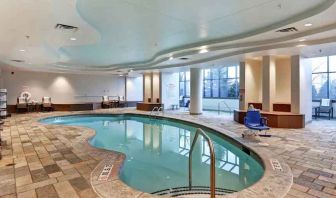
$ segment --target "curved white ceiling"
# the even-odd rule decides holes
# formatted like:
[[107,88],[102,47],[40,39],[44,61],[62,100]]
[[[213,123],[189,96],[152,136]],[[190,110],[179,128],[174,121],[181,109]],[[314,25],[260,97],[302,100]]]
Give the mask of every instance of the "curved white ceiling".
[[[207,0],[172,0],[168,1],[146,0],[56,0],[1,0],[0,5],[0,21],[3,26],[0,30],[0,61],[6,64],[26,69],[72,72],[77,71],[98,72],[133,69],[138,70],[183,66],[187,64],[195,64],[245,53],[270,49],[292,47],[299,44],[298,39],[304,37],[308,40],[305,44],[310,45],[332,42],[336,42],[333,32],[336,28],[336,20],[334,15],[336,11],[335,0]],[[79,27],[79,31],[58,30],[54,28],[57,23],[61,23]],[[291,33],[275,33],[276,29],[294,26],[300,31]],[[202,46],[206,46],[211,52],[203,54],[197,54]],[[303,27],[306,22],[314,23],[313,27]],[[178,57],[188,57],[191,59],[182,61]],[[22,63],[13,62],[12,60],[22,60]],[[170,55],[176,59],[170,60]]]

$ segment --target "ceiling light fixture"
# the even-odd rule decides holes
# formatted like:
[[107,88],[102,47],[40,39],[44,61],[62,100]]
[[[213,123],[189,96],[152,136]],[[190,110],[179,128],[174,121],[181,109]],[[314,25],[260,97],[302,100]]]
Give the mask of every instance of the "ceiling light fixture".
[[169,60],[173,60],[174,59],[172,55],[171,57],[170,55]]
[[25,52],[25,50],[23,49],[18,50],[21,52]]
[[302,45],[297,45],[297,47],[304,47],[308,45],[300,44]]
[[313,25],[312,23],[308,23],[304,24],[305,27],[309,27]]
[[202,46],[199,52],[200,54],[209,52],[209,51],[206,46]]
[[122,77],[124,75],[121,74],[118,76]]
[[70,39],[71,41],[75,41],[78,40],[74,37],[71,37]]
[[305,39],[300,39],[299,42],[303,42],[307,40]]

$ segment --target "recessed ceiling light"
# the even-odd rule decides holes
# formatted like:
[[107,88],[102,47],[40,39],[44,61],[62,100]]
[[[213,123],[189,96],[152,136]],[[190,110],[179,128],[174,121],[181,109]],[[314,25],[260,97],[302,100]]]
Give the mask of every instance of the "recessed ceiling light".
[[170,55],[169,60],[173,60],[173,56],[171,56]]
[[206,46],[202,46],[199,52],[201,55],[201,53],[205,53],[209,52],[209,51]]
[[71,37],[70,40],[74,41],[77,40],[75,37]]
[[29,62],[28,64],[30,65],[33,64]]
[[297,47],[304,47],[308,45],[300,44],[302,45],[297,45]]
[[304,24],[305,27],[309,27],[313,25],[312,23],[308,23]]
[[121,74],[118,76],[122,77],[124,75]]
[[307,40],[306,39],[301,39],[298,41],[302,42]]
[[21,52],[25,52],[25,50],[23,49],[18,50]]

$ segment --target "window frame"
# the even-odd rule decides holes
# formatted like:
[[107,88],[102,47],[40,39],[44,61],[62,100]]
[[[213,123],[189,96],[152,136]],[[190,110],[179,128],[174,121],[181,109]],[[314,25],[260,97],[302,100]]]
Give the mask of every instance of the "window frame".
[[[330,71],[330,57],[332,56],[324,56],[320,57],[317,58],[321,58],[326,57],[327,61],[327,71],[319,72],[321,71],[317,72],[313,72],[312,70],[312,81],[313,79],[313,75],[316,74],[323,74],[321,75],[325,74],[327,77],[326,84],[327,82],[327,91],[326,89],[327,94],[326,98],[333,100],[336,100],[336,98],[330,98],[330,82],[331,84],[330,79],[331,79],[330,76],[332,74],[336,74],[336,70],[334,71]],[[320,101],[321,99],[322,98],[317,98],[312,95],[312,100],[315,101]],[[314,85],[312,82],[312,87],[313,89]],[[332,67],[336,67],[335,65]],[[334,54],[333,56],[335,56]]]
[[[203,98],[208,99],[238,99],[239,97],[239,85],[240,81],[239,70],[239,65],[228,65],[230,66],[225,66],[217,68],[206,68],[202,70],[203,78],[203,95],[202,93]],[[222,96],[221,91],[221,83],[226,82],[230,81],[228,80],[233,80],[237,85],[235,89],[235,96],[233,97],[220,97]],[[184,71],[183,72],[179,72],[179,93],[181,89],[181,83],[183,83],[184,87],[183,86],[184,94],[185,95],[179,95],[185,98],[190,98],[190,95],[187,95],[186,89],[187,91],[187,83],[188,81],[190,85],[190,80],[191,79],[187,80],[187,73],[188,72]],[[226,67],[229,71],[229,67],[234,67],[235,69],[235,75],[236,76],[232,77],[227,74],[227,76],[221,76],[221,70]],[[207,81],[210,81],[210,96],[206,96],[205,93],[206,88],[205,85]],[[210,77],[209,78],[205,78],[205,74],[206,70],[210,70],[210,74],[209,72]],[[218,85],[217,84],[217,89],[214,89],[214,81],[217,81]],[[181,79],[181,73],[184,73],[184,79]],[[217,92],[219,93],[214,93],[214,90],[216,90],[215,92],[219,91]],[[214,77],[214,75],[218,77],[218,78]]]

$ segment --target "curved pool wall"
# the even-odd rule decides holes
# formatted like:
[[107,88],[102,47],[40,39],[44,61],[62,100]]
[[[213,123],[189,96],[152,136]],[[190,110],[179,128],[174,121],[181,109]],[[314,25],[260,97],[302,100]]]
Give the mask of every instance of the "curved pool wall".
[[[96,131],[96,135],[89,140],[90,145],[103,149],[116,151],[124,153],[126,157],[124,164],[120,172],[120,179],[128,185],[138,190],[150,193],[165,189],[186,186],[188,185],[188,159],[190,144],[197,128],[202,128],[212,140],[214,142],[216,157],[216,187],[237,191],[245,189],[258,181],[263,175],[264,169],[260,160],[256,157],[249,156],[250,152],[246,147],[234,145],[230,138],[206,127],[182,121],[169,118],[164,118],[154,119],[143,115],[129,114],[109,115],[97,114],[95,115],[76,115],[53,117],[43,119],[39,121],[46,124],[54,124],[89,127]],[[206,142],[200,137],[195,148],[193,155],[193,186],[209,186],[209,149]]]

